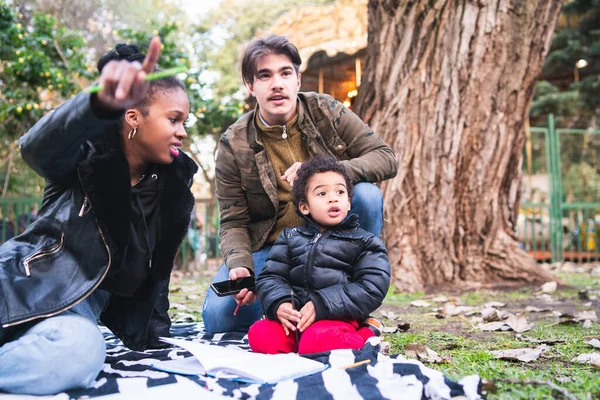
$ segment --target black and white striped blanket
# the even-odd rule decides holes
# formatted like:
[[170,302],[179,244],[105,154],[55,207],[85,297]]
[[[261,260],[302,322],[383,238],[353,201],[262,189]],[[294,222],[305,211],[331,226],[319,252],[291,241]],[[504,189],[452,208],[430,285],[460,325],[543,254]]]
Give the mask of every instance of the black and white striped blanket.
[[[150,365],[158,360],[166,360],[191,356],[184,349],[174,348],[141,352],[129,351],[116,337],[106,330],[104,334],[107,342],[107,358],[103,369],[92,388],[85,390],[75,390],[59,395],[61,399],[77,399],[89,397],[105,396],[109,399],[159,398],[172,400],[186,398],[284,399],[344,399],[433,399],[440,400],[460,396],[467,399],[480,399],[480,378],[476,376],[465,377],[457,383],[447,378],[440,372],[427,367],[417,361],[405,359],[401,356],[385,356],[379,353],[378,339],[371,339],[362,350],[339,350],[316,354],[311,357],[332,366],[323,372],[273,385],[248,384],[230,380],[201,376],[186,376],[171,374],[153,369]],[[248,350],[247,338],[243,333],[205,334],[201,324],[173,324],[172,336],[222,346],[233,346]],[[336,367],[367,359],[373,360],[370,364],[344,370]]]

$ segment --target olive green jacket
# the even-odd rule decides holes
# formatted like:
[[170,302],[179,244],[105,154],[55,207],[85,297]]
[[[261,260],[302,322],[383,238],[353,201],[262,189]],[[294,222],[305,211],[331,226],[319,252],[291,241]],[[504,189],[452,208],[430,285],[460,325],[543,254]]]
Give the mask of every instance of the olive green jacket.
[[[262,142],[261,134],[255,123],[255,110],[244,115],[223,134],[219,142],[216,160],[216,190],[220,208],[220,236],[222,253],[228,268],[246,267],[253,270],[251,252],[262,248],[275,223],[279,202],[277,188],[277,180]],[[397,162],[394,152],[355,114],[330,96],[309,92],[298,94],[298,127],[302,134],[302,141],[311,157],[318,155],[334,156],[344,165],[353,182],[378,182],[394,177],[397,172]]]

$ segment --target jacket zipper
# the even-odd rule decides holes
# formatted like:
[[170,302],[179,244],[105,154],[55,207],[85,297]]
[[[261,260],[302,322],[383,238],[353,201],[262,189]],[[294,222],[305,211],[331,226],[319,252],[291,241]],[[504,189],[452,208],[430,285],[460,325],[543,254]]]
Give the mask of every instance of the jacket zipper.
[[313,246],[312,247],[309,254],[307,265],[307,286],[312,293],[313,287],[312,283],[309,278],[313,276],[313,271],[314,256],[316,251],[317,245],[317,243],[323,235],[320,231],[312,241]]
[[86,196],[85,195],[83,203],[78,215],[79,217],[83,217],[85,213],[85,209],[88,203],[88,197]]
[[[17,325],[41,318],[46,318],[51,317],[57,315],[74,306],[78,304],[82,301],[97,288],[104,279],[107,274],[110,267],[112,259],[111,258],[110,250],[106,242],[105,238],[96,218],[94,217],[99,232],[104,245],[107,251],[108,259],[108,263],[106,268],[102,276],[92,288],[79,299],[74,303],[66,307],[61,308],[57,311],[47,314],[34,316],[20,321],[15,322],[1,325],[4,329],[12,326]],[[87,194],[84,189],[81,181],[80,172],[78,168],[77,171],[78,177],[86,198],[88,198]]]
[[59,251],[62,247],[64,243],[64,232],[62,232],[59,242],[50,248],[48,249],[39,251],[26,258],[23,263],[27,277],[31,275],[30,270],[30,263],[36,260],[44,257],[49,256]]

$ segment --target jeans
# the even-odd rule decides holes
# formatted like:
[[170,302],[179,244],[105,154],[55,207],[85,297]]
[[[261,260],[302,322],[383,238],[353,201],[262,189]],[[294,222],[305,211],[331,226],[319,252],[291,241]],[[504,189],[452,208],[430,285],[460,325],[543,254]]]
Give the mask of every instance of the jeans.
[[[211,333],[238,331],[246,332],[252,324],[260,319],[262,315],[262,307],[258,301],[250,305],[241,307],[236,317],[232,315],[237,305],[233,296],[219,297],[209,287],[203,306],[202,314],[205,330]],[[353,212],[358,214],[361,227],[377,236],[381,233],[383,222],[383,197],[379,188],[371,183],[362,182],[355,185],[351,208]],[[270,244],[252,253],[255,277],[261,272],[265,261],[271,248]],[[223,263],[212,282],[228,280],[229,276],[228,268]]]
[[354,192],[351,204],[351,212],[358,214],[361,228],[379,237],[383,227],[383,196],[380,189],[374,184],[365,182],[354,184]]
[[106,351],[105,341],[97,325],[97,321],[107,301],[109,293],[98,289],[84,300],[70,309],[55,316],[7,328],[0,328],[0,391],[11,393],[37,395],[49,395],[72,389],[85,388],[91,385],[103,367]]

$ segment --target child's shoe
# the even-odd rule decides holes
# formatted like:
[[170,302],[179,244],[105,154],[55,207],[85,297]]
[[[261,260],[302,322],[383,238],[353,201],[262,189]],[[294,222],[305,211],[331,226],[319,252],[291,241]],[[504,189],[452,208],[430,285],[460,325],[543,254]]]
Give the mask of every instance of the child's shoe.
[[367,327],[373,332],[376,337],[380,337],[382,335],[384,326],[382,322],[379,320],[373,317],[369,316],[362,322],[361,327]]

